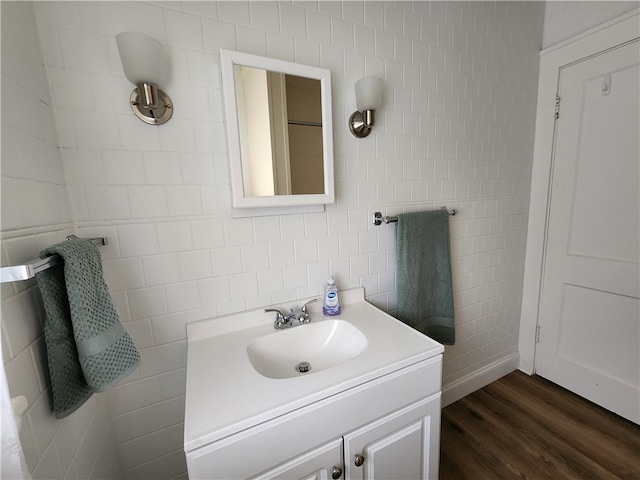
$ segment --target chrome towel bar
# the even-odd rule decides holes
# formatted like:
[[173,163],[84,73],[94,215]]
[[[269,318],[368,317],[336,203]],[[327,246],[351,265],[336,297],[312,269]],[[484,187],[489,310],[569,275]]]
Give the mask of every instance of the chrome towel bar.
[[[40,272],[60,263],[61,259],[59,255],[53,255],[48,257],[35,259],[30,261],[25,264],[21,265],[4,267],[0,267],[0,283],[5,283],[30,279]],[[98,246],[108,245],[107,237],[91,238],[91,242]],[[77,239],[76,235],[69,235],[66,240]]]
[[[399,221],[397,216],[382,216],[381,212],[374,212],[373,217],[373,224],[377,226],[381,225],[383,223],[387,224]],[[447,211],[450,216],[455,216],[458,212],[455,208]],[[440,210],[447,210],[447,207],[443,206]]]

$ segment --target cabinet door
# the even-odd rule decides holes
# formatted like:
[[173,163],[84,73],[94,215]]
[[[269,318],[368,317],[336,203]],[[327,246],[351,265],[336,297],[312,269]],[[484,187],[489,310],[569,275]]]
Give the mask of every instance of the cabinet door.
[[[342,439],[340,438],[290,460],[274,468],[260,474],[252,478],[256,480],[317,480],[344,479],[343,472]],[[282,446],[286,449],[286,441]]]
[[439,462],[440,414],[440,393],[397,411],[344,436],[346,478],[350,480],[404,480],[437,479]]

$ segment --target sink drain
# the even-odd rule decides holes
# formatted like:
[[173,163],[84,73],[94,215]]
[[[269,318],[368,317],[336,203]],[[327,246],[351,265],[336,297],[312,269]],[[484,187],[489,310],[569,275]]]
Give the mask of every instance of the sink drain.
[[311,369],[311,365],[307,362],[301,362],[296,366],[296,370],[301,373],[305,373],[310,371]]

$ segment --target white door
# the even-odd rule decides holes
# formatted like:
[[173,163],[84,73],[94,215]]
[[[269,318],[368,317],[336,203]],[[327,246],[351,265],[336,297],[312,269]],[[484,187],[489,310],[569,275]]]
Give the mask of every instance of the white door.
[[636,423],[640,423],[640,360],[639,261],[640,177],[639,46],[638,39],[562,67],[559,72],[558,91],[560,106],[556,129],[544,268],[538,320],[539,342],[536,347],[535,364],[536,373]]

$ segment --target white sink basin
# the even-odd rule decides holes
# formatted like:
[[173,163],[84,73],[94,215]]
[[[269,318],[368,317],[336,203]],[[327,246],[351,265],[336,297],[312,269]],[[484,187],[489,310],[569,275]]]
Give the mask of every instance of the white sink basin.
[[247,348],[247,352],[250,362],[257,372],[266,377],[279,379],[307,375],[340,365],[360,355],[367,347],[367,339],[361,331],[348,322],[338,319],[332,319],[318,323],[312,323],[291,328],[266,335],[255,340]]

